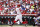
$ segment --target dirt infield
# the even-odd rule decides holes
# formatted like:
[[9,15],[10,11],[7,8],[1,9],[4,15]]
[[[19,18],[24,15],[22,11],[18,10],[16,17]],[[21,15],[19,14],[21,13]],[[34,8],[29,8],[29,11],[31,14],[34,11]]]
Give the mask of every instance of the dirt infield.
[[[1,27],[34,27],[34,26],[0,26]],[[36,25],[35,27],[38,27]]]

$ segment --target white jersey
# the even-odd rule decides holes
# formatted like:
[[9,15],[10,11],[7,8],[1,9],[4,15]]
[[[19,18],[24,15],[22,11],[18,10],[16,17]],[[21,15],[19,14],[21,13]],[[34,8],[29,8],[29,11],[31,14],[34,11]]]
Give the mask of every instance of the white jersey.
[[38,18],[37,16],[37,20],[40,19],[40,15]]
[[37,24],[40,25],[40,16],[38,17],[37,18],[38,21]]
[[36,18],[32,18],[36,20],[40,19],[40,16]]
[[21,15],[21,13],[20,8],[16,8],[16,10],[17,14]]
[[13,12],[11,12],[11,15],[13,15]]
[[19,20],[17,23],[19,24],[19,21],[22,23],[22,15],[20,9],[21,8],[16,8],[17,15],[15,19],[16,22],[19,18]]
[[36,21],[39,21],[40,23],[39,18],[40,20],[40,16],[36,18],[34,18],[35,20],[35,24],[40,24]]

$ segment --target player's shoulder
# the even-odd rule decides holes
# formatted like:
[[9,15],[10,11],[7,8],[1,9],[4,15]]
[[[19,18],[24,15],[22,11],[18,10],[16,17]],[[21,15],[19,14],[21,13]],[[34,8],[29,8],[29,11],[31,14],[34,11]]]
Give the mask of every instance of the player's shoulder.
[[19,10],[19,8],[16,8],[16,10]]
[[39,17],[36,18],[39,19],[40,19],[40,15]]

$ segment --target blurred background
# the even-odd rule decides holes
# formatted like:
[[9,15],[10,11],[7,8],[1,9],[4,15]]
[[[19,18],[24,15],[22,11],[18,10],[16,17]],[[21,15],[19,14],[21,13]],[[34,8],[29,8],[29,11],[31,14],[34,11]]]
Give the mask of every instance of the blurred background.
[[[40,14],[40,0],[0,0],[0,25],[6,25],[11,24],[15,24],[15,20],[14,22],[15,18],[16,14],[15,16],[16,12],[15,9],[19,3],[21,10],[21,11],[23,15],[22,20],[23,20],[22,24],[26,24],[33,25],[34,23],[34,19],[32,18],[36,17],[34,18],[38,17],[37,14]],[[26,14],[26,15],[25,16],[25,14]]]

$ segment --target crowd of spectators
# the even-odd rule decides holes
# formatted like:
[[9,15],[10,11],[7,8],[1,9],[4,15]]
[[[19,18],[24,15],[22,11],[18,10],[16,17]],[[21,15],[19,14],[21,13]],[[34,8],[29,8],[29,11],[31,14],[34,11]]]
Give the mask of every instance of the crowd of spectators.
[[[40,0],[0,0],[0,14],[11,14],[11,15],[16,14],[16,12],[15,9],[19,5],[22,11],[22,14],[39,14],[40,13]],[[3,24],[3,21],[6,21],[6,22],[4,22],[4,23],[9,23],[10,19],[7,19],[6,18],[4,19],[2,18],[2,24]],[[25,19],[25,21],[22,22],[24,24],[29,22]],[[12,19],[12,22],[13,22],[13,19]],[[8,20],[6,21],[6,20]],[[8,21],[8,22],[7,22]]]
[[20,7],[23,11],[22,10],[22,14],[36,14],[40,12],[40,0],[0,0],[0,14],[16,14],[15,9],[17,6],[18,5],[20,5]]

